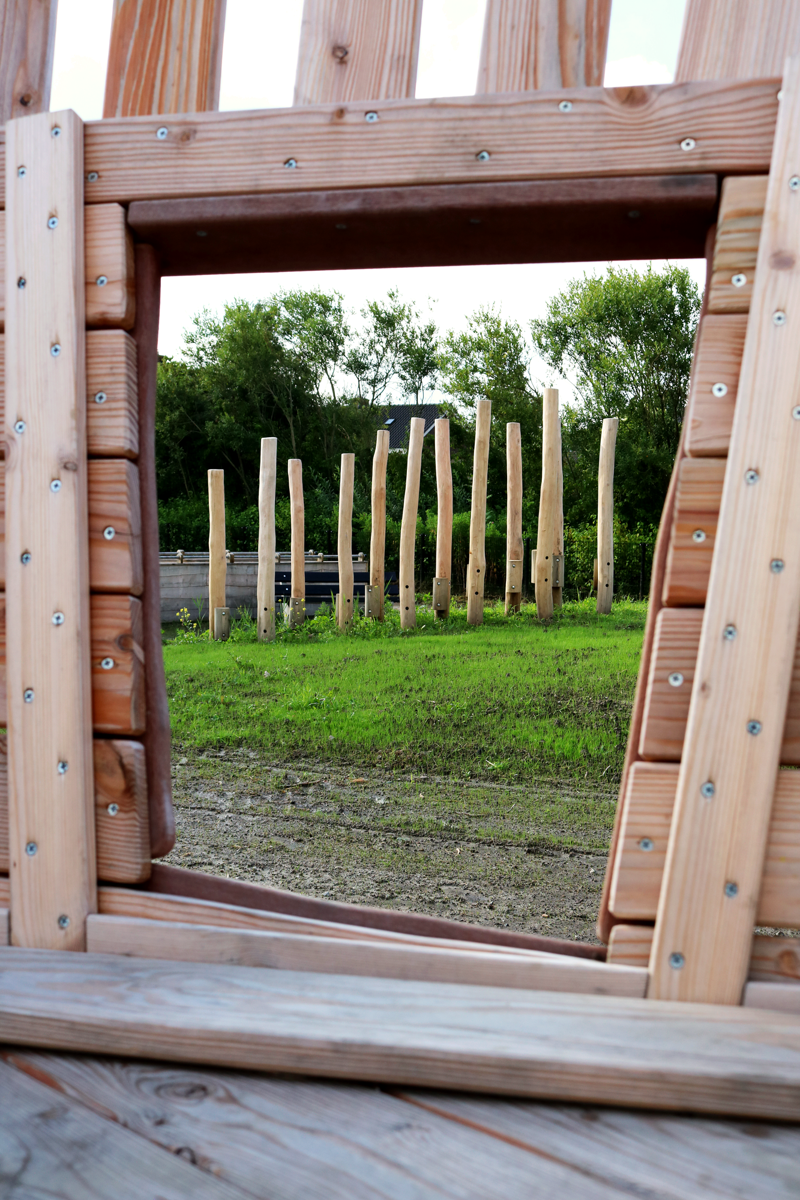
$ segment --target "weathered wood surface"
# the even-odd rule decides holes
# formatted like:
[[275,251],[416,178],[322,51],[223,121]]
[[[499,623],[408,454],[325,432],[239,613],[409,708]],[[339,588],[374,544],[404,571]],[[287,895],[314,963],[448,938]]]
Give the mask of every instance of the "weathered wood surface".
[[0,910],[0,945],[8,945],[10,938],[10,914],[8,908],[2,907]]
[[0,125],[19,117],[45,112],[49,109],[58,0],[4,0],[0,12]]
[[218,107],[226,0],[115,0],[107,73],[103,114],[105,118],[141,116],[149,114],[192,113],[214,110]]
[[557,525],[559,509],[559,459],[561,452],[559,394],[557,389],[546,388],[543,392],[542,468],[538,522],[535,580],[535,595],[537,615],[541,620],[551,620],[553,612],[553,557],[557,548]]
[[353,619],[354,607],[354,581],[352,539],[352,522],[355,455],[351,453],[341,454],[340,467],[340,484],[337,541],[338,551],[338,570],[339,590],[337,600],[337,623],[339,628],[343,630],[349,627]]
[[[800,282],[788,268],[796,259],[788,249],[800,243],[800,193],[789,186],[800,127],[800,59],[787,61],[737,403],[697,665],[698,686],[693,690],[651,960],[650,993],[652,997],[738,1004],[746,974],[763,869],[800,612],[800,561],[795,554],[794,513],[800,502],[800,422],[792,418],[800,366]],[[703,798],[701,789],[708,782],[713,783],[714,797]],[[728,626],[735,630],[732,639],[722,636]]]
[[[678,783],[679,764],[643,762],[634,764],[629,776],[620,846],[615,860],[610,902],[610,909],[618,919],[655,919],[663,875]],[[764,861],[764,870],[755,907],[755,924],[779,928],[800,928],[800,775],[794,770],[778,771]]]
[[408,940],[352,939],[262,930],[244,930],[133,917],[92,916],[87,923],[87,950],[101,954],[122,954],[142,958],[336,974],[590,994],[644,997],[647,972],[558,955],[487,952],[463,945],[458,949],[442,945],[409,944]]
[[[800,939],[780,935],[761,935],[754,936],[748,975],[748,981],[800,985]],[[633,966],[646,967],[650,957],[653,935],[653,926],[644,924],[629,925],[616,924],[611,932],[608,950],[609,961]]]
[[479,399],[476,403],[476,412],[471,499],[469,546],[466,583],[467,599],[467,620],[470,625],[482,624],[486,573],[486,551],[485,547],[488,469],[491,428],[491,399]]
[[453,493],[449,418],[437,418],[434,424],[435,454],[437,491],[436,582],[432,584],[435,594],[445,590],[446,596],[433,594],[434,617],[443,619],[449,616],[451,595],[453,507]]
[[793,983],[755,982],[747,982],[744,988],[742,1004],[746,1007],[791,1013],[800,1015],[800,985]]
[[800,51],[800,11],[793,0],[751,0],[688,0],[684,16],[684,22],[675,78],[679,81],[707,79],[748,79],[782,75],[786,57]]
[[708,309],[709,313],[745,313],[749,311],[753,292],[753,283],[767,191],[767,174],[724,179],[722,187],[712,274],[709,290]]
[[202,964],[175,964],[165,973],[163,962],[114,956],[6,948],[0,948],[0,1038],[8,1043],[74,1051],[107,1052],[236,1067],[576,1101],[795,1120],[800,1112],[800,1017],[758,1010],[545,992],[514,991],[512,1004],[509,989],[339,976]]
[[698,332],[695,367],[687,405],[686,423],[687,427],[686,452],[693,457],[725,457],[728,453],[738,387],[747,321],[746,314],[732,314],[726,315],[706,314]]
[[399,550],[399,595],[401,628],[412,628],[416,626],[416,607],[415,544],[420,484],[421,464],[425,422],[422,418],[412,417],[409,423],[409,439],[407,453],[407,464]]
[[522,598],[522,582],[524,551],[522,528],[522,504],[523,490],[521,436],[520,424],[515,422],[506,424],[507,494],[507,521],[505,610],[507,615],[510,609],[519,610]]
[[212,637],[216,636],[215,629],[215,609],[226,606],[226,577],[227,569],[226,546],[226,519],[224,481],[224,470],[211,468],[208,472],[209,529],[208,541],[209,553],[208,587],[209,591],[209,629]]
[[260,641],[272,641],[275,637],[275,560],[276,548],[275,503],[277,476],[277,438],[261,438],[258,504],[259,519],[257,591],[257,621],[258,637]]
[[[88,203],[208,196],[210,188],[218,196],[344,188],[639,175],[764,173],[768,170],[778,108],[776,80],[524,93],[493,97],[379,102],[377,123],[366,123],[363,103],[240,113],[171,116],[159,124],[157,118],[135,118],[87,123],[85,170],[99,177],[85,185]],[[688,131],[696,143],[691,150],[682,150]],[[558,110],[563,99],[573,102],[569,114]],[[158,127],[169,131],[162,140],[155,138]]]
[[304,600],[305,594],[304,500],[302,466],[302,461],[298,459],[290,459],[287,464],[291,522],[291,598]]
[[615,417],[603,419],[600,448],[598,482],[597,560],[598,564],[597,613],[610,613],[612,608],[614,585],[614,538],[613,534],[615,449],[619,419]]
[[679,463],[674,515],[669,533],[669,547],[663,589],[664,606],[697,606],[705,603],[711,569],[712,557],[716,541],[726,464],[724,459],[710,458],[695,459],[685,458]]
[[416,79],[423,0],[305,0],[303,12],[294,99],[294,105],[301,105],[409,98],[414,96]]
[[611,13],[611,0],[515,0],[487,0],[477,87],[478,94],[592,86],[602,87]]

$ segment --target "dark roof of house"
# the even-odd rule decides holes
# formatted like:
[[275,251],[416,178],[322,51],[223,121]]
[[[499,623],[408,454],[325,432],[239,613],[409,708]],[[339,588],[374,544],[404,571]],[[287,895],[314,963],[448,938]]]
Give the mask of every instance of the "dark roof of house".
[[413,417],[422,417],[425,421],[425,436],[432,431],[434,422],[441,414],[439,406],[434,404],[392,404],[394,405],[376,407],[374,411],[378,428],[388,428],[390,434],[389,451],[406,449],[408,445],[410,422]]

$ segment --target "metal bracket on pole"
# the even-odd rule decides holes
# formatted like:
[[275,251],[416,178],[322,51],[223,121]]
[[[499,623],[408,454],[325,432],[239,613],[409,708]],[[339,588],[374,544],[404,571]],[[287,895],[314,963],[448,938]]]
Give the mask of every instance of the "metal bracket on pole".
[[559,589],[563,587],[562,578],[562,570],[563,556],[554,554],[552,557],[552,588]]
[[305,598],[290,597],[288,604],[284,604],[284,619],[290,628],[296,628],[304,622],[305,618]]
[[365,617],[379,620],[381,613],[381,590],[378,586],[366,584],[365,587]]
[[451,580],[442,578],[434,578],[433,583],[433,594],[432,596],[434,612],[447,615],[449,612],[451,597]]

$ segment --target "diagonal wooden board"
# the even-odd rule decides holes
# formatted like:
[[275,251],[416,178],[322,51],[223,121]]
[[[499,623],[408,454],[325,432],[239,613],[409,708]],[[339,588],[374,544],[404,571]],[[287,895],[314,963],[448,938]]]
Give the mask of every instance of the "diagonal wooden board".
[[775,1012],[629,999],[330,975],[203,964],[175,964],[110,955],[32,950],[0,948],[0,1040],[12,1044],[276,1071],[584,1102],[792,1120],[800,1119],[800,1017]]

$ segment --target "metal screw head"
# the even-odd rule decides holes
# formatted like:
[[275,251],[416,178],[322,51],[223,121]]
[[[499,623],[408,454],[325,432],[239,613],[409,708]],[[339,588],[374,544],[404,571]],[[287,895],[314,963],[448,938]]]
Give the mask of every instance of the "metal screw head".
[[698,529],[693,532],[692,537],[693,541],[698,544],[702,544],[706,539],[706,535],[704,531],[700,529]]
[[486,150],[482,150],[475,155],[476,159],[480,162],[484,162],[489,161],[490,157],[490,153]]
[[777,326],[782,326],[787,322],[786,312],[779,310],[773,313],[772,320],[773,324]]
[[63,612],[58,611],[53,614],[52,619],[52,624],[55,626],[59,626],[64,625],[65,617]]
[[792,412],[792,416],[794,420],[800,420],[800,405],[793,407]]
[[62,484],[59,479],[55,479],[51,481],[50,488],[51,492],[56,493],[61,490]]
[[681,141],[680,146],[681,150],[686,151],[690,151],[696,148],[696,139],[688,137]]
[[95,171],[92,171],[87,174],[87,182],[92,183],[97,182],[99,178],[99,174]]
[[23,420],[19,420],[15,422],[14,429],[15,433],[19,434],[23,434],[26,429],[26,424]]
[[724,627],[723,634],[723,639],[730,641],[734,640],[737,634],[736,628],[733,624],[729,624]]
[[748,469],[745,473],[744,477],[746,484],[751,485],[757,483],[759,479],[759,475],[757,471],[753,469]]
[[558,106],[559,111],[563,113],[567,113],[571,111],[573,107],[572,102],[568,100],[562,100]]
[[734,882],[727,882],[724,887],[724,893],[726,897],[731,898],[735,897],[738,893],[738,885]]
[[67,915],[63,914],[58,917],[58,921],[57,921],[59,929],[65,930],[69,927],[70,923],[70,919]]
[[678,672],[673,672],[668,677],[668,681],[671,686],[675,688],[682,686],[684,682],[684,677],[682,673]]
[[379,118],[378,113],[374,111],[370,111],[365,114],[365,121],[368,123],[374,123],[378,122]]
[[683,968],[685,964],[685,959],[682,953],[674,952],[669,956],[669,964],[672,969],[679,970]]
[[17,174],[19,178],[24,178],[27,173],[27,168],[24,166],[19,166],[17,170]]
[[722,382],[716,382],[711,389],[713,395],[718,398],[724,397],[727,393],[728,389],[726,384]]
[[51,131],[51,136],[58,139],[61,135],[62,131],[59,126],[55,126]]
[[800,176],[794,174],[789,180],[789,186],[790,190],[795,191],[800,190]]
[[156,136],[157,140],[165,140],[168,135],[168,128],[164,126],[158,128],[156,132]]
[[731,278],[731,282],[734,287],[739,288],[743,287],[747,282],[747,275],[743,273],[736,273]]
[[113,817],[117,815],[119,811],[119,805],[115,802],[111,802],[107,807],[107,811],[109,815]]
[[100,391],[95,394],[94,399],[95,403],[100,404],[106,403],[107,395],[104,391]]
[[60,760],[57,765],[57,772],[62,776],[66,774],[68,769],[68,762],[64,760]]
[[17,284],[18,288],[21,289],[25,288],[27,282],[24,277],[19,277]]
[[647,837],[642,837],[638,843],[639,847],[642,851],[649,852],[653,850],[654,846],[653,840]]
[[773,559],[770,564],[770,568],[771,572],[777,574],[781,573],[784,569],[785,565],[784,561],[780,559]]
[[24,565],[28,565],[31,560],[31,553],[26,551],[22,553],[20,561]]
[[747,722],[746,728],[749,735],[756,736],[761,733],[762,727],[761,721],[751,720]]
[[38,847],[36,843],[31,841],[26,844],[25,848],[25,852],[29,857],[33,857],[37,853]]
[[293,158],[285,159],[284,166],[287,169],[293,169],[297,168],[297,160]]
[[56,343],[51,346],[51,355],[54,357],[59,357],[61,353],[61,348],[60,344]]
[[707,781],[700,787],[701,794],[704,798],[709,799],[713,798],[715,794],[715,786],[712,781]]
[[34,691],[32,688],[24,689],[23,698],[24,702],[29,704],[33,702],[34,698]]
[[111,526],[109,526],[104,529],[103,534],[104,539],[109,541],[113,539],[115,535],[115,529]]
[[47,223],[49,229],[53,230],[53,229],[57,228],[59,222],[57,216],[50,216]]
[[115,660],[111,657],[107,657],[101,660],[100,667],[105,670],[110,670],[114,668],[115,664]]
[[99,275],[96,280],[96,286],[100,287],[104,287],[108,282],[108,278],[104,275]]

